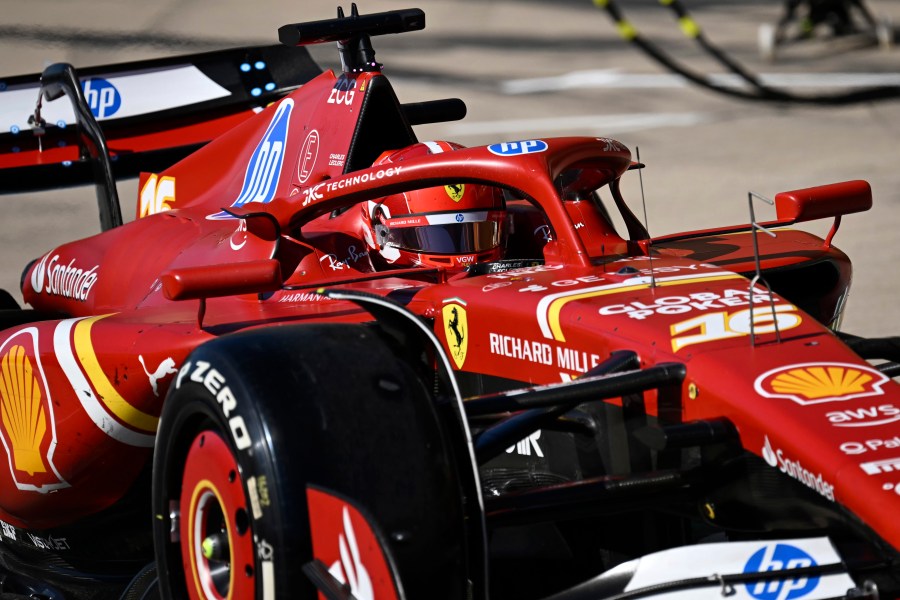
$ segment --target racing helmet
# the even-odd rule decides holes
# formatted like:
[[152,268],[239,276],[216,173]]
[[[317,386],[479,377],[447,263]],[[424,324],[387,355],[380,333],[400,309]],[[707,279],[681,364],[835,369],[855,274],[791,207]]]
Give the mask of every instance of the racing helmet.
[[[505,227],[506,214],[502,193],[496,188],[479,184],[458,183],[415,190],[388,196],[376,201],[369,201],[364,208],[365,238],[372,251],[389,265],[399,267],[426,266],[454,270],[460,270],[474,263],[501,259],[505,240]],[[435,141],[415,144],[400,150],[383,154],[374,164],[395,164],[407,159],[456,150],[464,147],[451,142]]]

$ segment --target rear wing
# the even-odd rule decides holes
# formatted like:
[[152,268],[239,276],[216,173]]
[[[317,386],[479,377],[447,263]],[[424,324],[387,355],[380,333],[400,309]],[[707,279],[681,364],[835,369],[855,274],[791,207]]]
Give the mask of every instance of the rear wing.
[[[115,178],[135,176],[142,171],[161,171],[271,103],[323,72],[303,47],[272,45],[232,49],[78,69],[77,77],[84,99],[106,139]],[[0,79],[0,193],[11,193],[93,183],[95,179],[94,164],[82,146],[72,102],[38,102],[42,75],[34,74]]]

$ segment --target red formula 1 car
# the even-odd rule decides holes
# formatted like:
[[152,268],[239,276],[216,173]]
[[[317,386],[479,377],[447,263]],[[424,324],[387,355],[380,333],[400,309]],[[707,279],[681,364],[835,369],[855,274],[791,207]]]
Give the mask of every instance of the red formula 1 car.
[[[282,27],[283,49],[260,48],[111,67],[77,77],[69,65],[51,65],[41,77],[12,79],[0,102],[42,96],[28,126],[0,136],[2,181],[8,190],[74,183],[97,172],[102,233],[50,249],[27,266],[21,279],[25,310],[6,294],[0,317],[0,598],[380,599],[591,598],[893,598],[900,595],[900,393],[897,343],[837,333],[852,266],[831,241],[842,216],[871,207],[870,185],[853,181],[779,193],[775,220],[651,239],[621,197],[620,180],[641,167],[621,142],[593,137],[530,139],[467,149],[447,141],[417,141],[412,126],[462,117],[465,107],[457,99],[402,105],[375,61],[370,37],[424,28],[419,9],[361,15]],[[143,170],[135,220],[122,225],[114,177]],[[303,45],[337,41],[344,72],[317,72]],[[202,90],[180,104],[134,108],[133,99],[178,76],[166,96]],[[814,219],[835,220],[826,240],[790,227]],[[52,117],[56,97],[72,99],[73,112]]]

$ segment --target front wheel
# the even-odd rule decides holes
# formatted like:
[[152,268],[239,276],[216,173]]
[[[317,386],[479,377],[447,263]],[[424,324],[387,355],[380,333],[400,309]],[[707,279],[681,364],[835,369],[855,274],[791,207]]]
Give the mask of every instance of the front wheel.
[[317,585],[346,585],[357,598],[442,598],[456,600],[466,597],[470,578],[462,488],[451,450],[430,390],[432,383],[414,358],[423,352],[397,346],[375,325],[307,325],[272,327],[217,338],[196,349],[182,365],[164,405],[155,449],[153,478],[154,538],[163,597],[194,600],[315,599]]
[[[165,598],[199,600],[231,600],[261,598],[273,598],[265,590],[275,588],[275,574],[271,564],[272,553],[261,553],[260,548],[283,542],[270,537],[277,533],[277,524],[262,516],[257,502],[257,519],[254,524],[254,505],[250,499],[255,491],[258,495],[258,472],[273,472],[263,452],[258,452],[256,457],[243,455],[227,422],[205,394],[183,383],[181,393],[171,394],[164,409],[154,462],[154,486],[155,542],[161,587]],[[303,557],[282,544],[281,559],[302,561]],[[302,586],[302,581],[284,581],[285,586]],[[284,490],[283,495],[290,498],[290,490]]]
[[191,444],[184,464],[180,502],[180,525],[178,533],[181,540],[182,558],[190,598],[253,598],[256,586],[256,566],[253,541],[250,534],[250,511],[242,482],[238,475],[240,469],[229,443],[213,428],[200,431]]

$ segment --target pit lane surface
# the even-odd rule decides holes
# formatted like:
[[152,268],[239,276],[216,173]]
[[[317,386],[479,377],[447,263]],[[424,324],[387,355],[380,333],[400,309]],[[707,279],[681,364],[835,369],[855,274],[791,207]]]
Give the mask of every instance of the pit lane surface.
[[[535,137],[580,134],[612,136],[639,151],[647,167],[643,177],[649,228],[654,235],[748,221],[747,192],[752,191],[771,198],[779,191],[850,179],[868,179],[876,199],[872,211],[846,217],[834,242],[854,260],[855,276],[843,329],[862,336],[900,335],[900,302],[894,301],[897,290],[895,232],[900,228],[899,99],[831,108],[739,101],[684,83],[618,37],[610,20],[588,0],[521,1],[455,0],[404,1],[364,0],[359,9],[366,13],[420,5],[427,13],[426,31],[374,39],[375,50],[403,103],[455,96],[466,101],[470,113],[464,121],[417,128],[419,139],[451,139],[467,145]],[[285,23],[332,18],[337,2],[319,0],[250,2],[235,0],[197,0],[146,2],[131,0],[44,0],[37,2],[0,1],[0,74],[38,73],[46,64],[63,61],[82,66],[277,41],[277,28]],[[854,82],[845,75],[873,74],[876,82],[894,82],[900,77],[900,47],[887,53],[874,47],[849,50],[838,44],[815,43],[787,48],[774,64],[764,63],[757,54],[757,27],[777,20],[783,3],[777,0],[684,0],[710,39],[750,69],[795,86],[815,75],[817,88],[793,88],[799,93],[838,93]],[[95,194],[91,187],[36,194],[2,197],[0,285],[17,296],[21,273],[26,263],[60,243],[99,232]],[[640,32],[697,70],[716,74],[724,71],[681,34],[670,13],[654,0],[626,0],[621,4]],[[123,214],[130,220],[138,194],[136,180],[119,184]],[[900,2],[868,0],[872,11],[900,25]],[[312,49],[315,57],[325,67],[338,68],[337,53],[329,45]],[[632,173],[624,189],[636,213],[641,214],[639,181]],[[821,222],[809,228],[823,235],[830,223]]]

